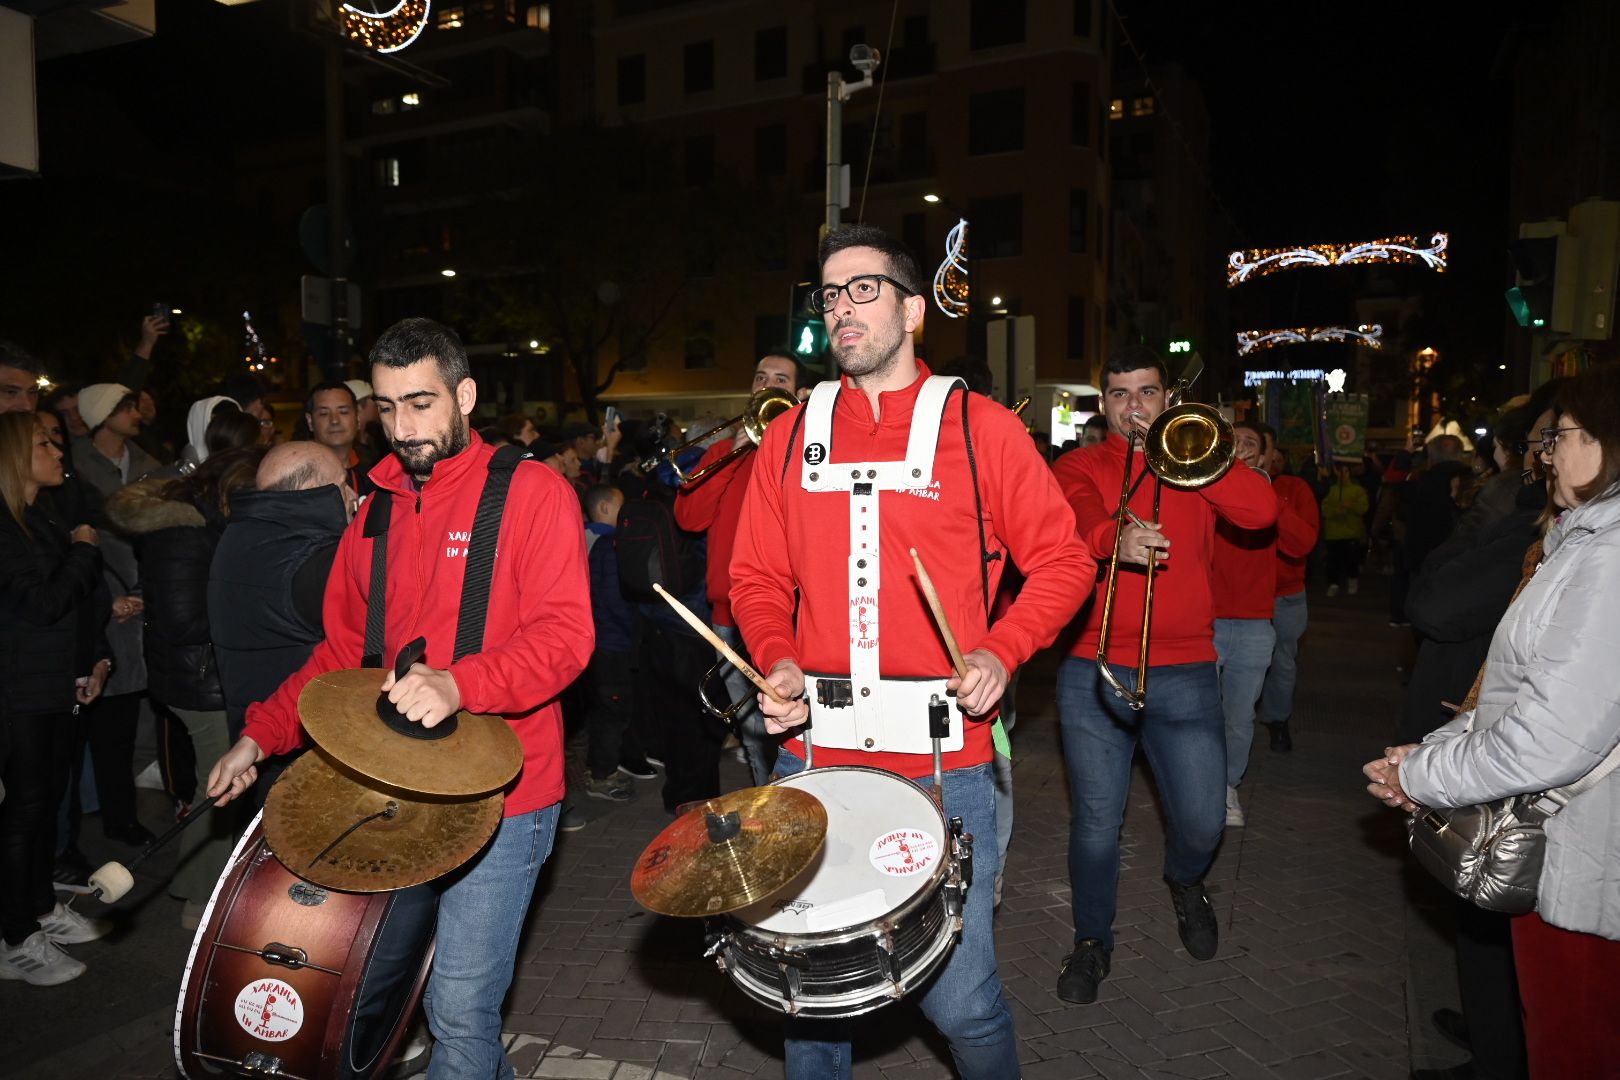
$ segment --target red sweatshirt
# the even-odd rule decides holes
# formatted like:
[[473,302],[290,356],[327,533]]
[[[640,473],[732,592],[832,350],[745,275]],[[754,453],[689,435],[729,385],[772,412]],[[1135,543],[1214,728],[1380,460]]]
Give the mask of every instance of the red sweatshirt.
[[[583,671],[594,644],[587,566],[577,500],[570,485],[556,472],[535,462],[520,463],[512,480],[501,527],[487,616],[484,650],[452,664],[468,541],[493,449],[473,433],[469,449],[438,464],[419,494],[393,454],[369,473],[379,490],[371,497],[394,499],[389,532],[384,655],[389,664],[400,648],[418,636],[427,636],[427,666],[452,672],[466,711],[505,715],[524,746],[524,767],[506,793],[505,816],[523,814],[559,801],[564,793],[562,726],[558,696]],[[245,732],[269,754],[291,751],[305,741],[297,715],[298,696],[311,678],[331,670],[360,667],[363,649],[373,541],[363,537],[364,509],[342,536],[325,592],[323,613],[325,636],[306,663],[266,701],[249,707]]]
[[1275,577],[1275,592],[1277,597],[1294,595],[1305,588],[1306,563],[1317,542],[1321,526],[1320,508],[1314,493],[1305,480],[1288,474],[1280,474],[1273,480],[1273,490],[1278,503],[1277,563]]
[[[1150,664],[1157,666],[1214,660],[1211,581],[1216,516],[1244,528],[1266,528],[1276,521],[1276,504],[1266,479],[1254,470],[1238,466],[1216,482],[1191,492],[1164,486],[1160,517],[1171,546],[1168,558],[1156,572],[1154,618],[1150,643]],[[1065,453],[1054,466],[1054,473],[1078,519],[1081,536],[1101,560],[1113,552],[1116,512],[1122,486],[1126,442],[1112,432],[1103,443]],[[1146,579],[1141,567],[1123,563],[1118,576],[1109,661],[1134,666],[1137,659]],[[1071,654],[1094,660],[1100,638],[1101,596],[1090,607],[1084,630]],[[1129,505],[1144,521],[1153,518],[1154,481],[1151,475],[1139,485]],[[1143,470],[1140,452],[1132,458],[1133,475]]]
[[[1271,619],[1279,591],[1278,582],[1285,565],[1297,565],[1302,589],[1305,560],[1315,545],[1320,517],[1310,490],[1294,477],[1280,476],[1272,487],[1279,507],[1276,525],[1261,530],[1241,529],[1221,519],[1216,522],[1214,572],[1212,580],[1214,618],[1221,619]],[[1291,481],[1304,487],[1308,509],[1292,507],[1285,493],[1295,490],[1281,481]]]
[[[1057,635],[1092,589],[1095,563],[1075,533],[1073,516],[1018,418],[981,395],[970,395],[969,412],[988,551],[1002,556],[989,563],[991,597],[1010,558],[1027,577],[1017,599],[989,631],[979,571],[980,545],[974,493],[962,431],[961,390],[946,402],[930,489],[881,492],[881,663],[884,676],[949,677],[952,666],[917,582],[908,549],[916,546],[940,594],[945,613],[963,651],[986,648],[1011,672]],[[851,624],[847,583],[850,496],[842,493],[806,493],[799,484],[805,431],[786,416],[771,424],[757,454],[731,565],[733,610],[757,666],[766,673],[783,658],[813,672],[848,673]],[[924,382],[921,376],[912,386],[880,396],[881,416],[875,418],[867,395],[846,383],[834,410],[830,462],[904,459],[914,404]],[[816,764],[862,764],[917,777],[932,769],[928,755],[873,753],[817,747]],[[962,750],[944,755],[947,770],[988,762],[992,753],[989,722],[969,721]],[[802,756],[801,740],[788,747]]]
[[[732,627],[736,625],[730,603],[730,565],[736,533],[757,451],[742,456],[720,470],[691,485],[682,485],[675,501],[675,519],[681,529],[695,533],[708,533],[706,585],[716,624]],[[729,438],[710,446],[699,462],[699,468],[707,467],[730,453],[733,447]]]

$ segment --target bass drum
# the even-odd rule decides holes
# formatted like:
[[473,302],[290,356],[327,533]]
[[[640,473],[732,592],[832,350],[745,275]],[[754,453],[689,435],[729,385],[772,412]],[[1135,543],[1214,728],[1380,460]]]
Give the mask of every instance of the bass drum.
[[175,1058],[183,1077],[275,1076],[298,1080],[362,1080],[382,1071],[392,1060],[423,991],[432,960],[437,894],[425,885],[393,892],[360,894],[327,889],[299,878],[278,861],[265,843],[260,818],[256,818],[227,863],[192,944],[178,1000],[175,1027]]

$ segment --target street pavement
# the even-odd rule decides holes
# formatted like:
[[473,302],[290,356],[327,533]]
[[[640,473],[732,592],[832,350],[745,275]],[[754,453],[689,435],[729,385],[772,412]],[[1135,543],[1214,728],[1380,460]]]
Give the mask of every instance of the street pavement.
[[[1163,823],[1150,774],[1139,765],[1127,810],[1114,967],[1096,1005],[1072,1006],[1053,994],[1058,966],[1071,943],[1066,855],[1068,804],[1052,690],[1057,657],[1044,654],[1025,670],[1015,742],[1016,825],[996,927],[997,950],[1028,1078],[1401,1078],[1412,1068],[1455,1064],[1461,1054],[1432,1037],[1426,1016],[1457,999],[1444,912],[1407,868],[1402,819],[1364,795],[1358,768],[1390,741],[1402,691],[1395,669],[1399,631],[1387,627],[1381,582],[1372,578],[1359,597],[1312,597],[1290,754],[1272,753],[1259,732],[1241,794],[1249,825],[1230,830],[1208,883],[1222,931],[1218,957],[1195,963],[1181,947],[1162,875]],[[782,1076],[780,1019],[744,998],[701,954],[699,926],[648,914],[629,896],[629,873],[642,848],[667,822],[654,783],[641,783],[628,805],[579,798],[590,825],[560,837],[529,918],[503,1025],[518,1076],[626,1080]],[[172,1078],[173,1005],[190,938],[160,884],[173,855],[164,852],[139,872],[140,888],[113,912],[120,930],[111,940],[73,948],[90,972],[54,990],[0,982],[0,1008],[6,1019],[0,1075],[40,1078]],[[953,1076],[947,1050],[911,1005],[903,1003],[874,1013],[857,1035],[855,1075],[863,1080],[920,1080]],[[161,796],[146,791],[148,822],[161,820]],[[727,756],[725,780],[742,787],[745,771]],[[91,860],[132,854],[91,844]]]

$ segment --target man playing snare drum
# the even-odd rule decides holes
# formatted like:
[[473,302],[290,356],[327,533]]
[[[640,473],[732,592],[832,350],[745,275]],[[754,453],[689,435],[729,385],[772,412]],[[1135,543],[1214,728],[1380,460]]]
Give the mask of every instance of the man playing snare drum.
[[[739,527],[732,564],[732,607],[750,652],[788,705],[760,698],[768,729],[777,734],[812,724],[816,765],[865,765],[931,783],[930,696],[953,699],[944,751],[943,809],[984,842],[974,848],[974,886],[967,891],[962,936],[939,975],[923,985],[917,1003],[948,1040],[959,1072],[968,1079],[1002,1080],[1019,1075],[1016,1038],[993,956],[991,884],[997,873],[990,722],[1012,671],[1055,636],[1091,590],[1096,570],[1059,489],[1016,416],[952,380],[932,379],[912,347],[926,308],[923,277],[910,253],[875,227],[850,226],[830,231],[821,249],[821,284],[811,303],[823,315],[843,379],[819,385],[806,406],[772,422],[761,445]],[[788,1076],[818,1080],[851,1076],[850,1022],[787,1018]],[[966,657],[966,677],[957,677],[912,568],[911,548],[921,555]],[[1009,560],[1028,576],[1015,605],[989,629],[987,605]],[[803,769],[805,749],[798,737],[784,745],[778,776]]]

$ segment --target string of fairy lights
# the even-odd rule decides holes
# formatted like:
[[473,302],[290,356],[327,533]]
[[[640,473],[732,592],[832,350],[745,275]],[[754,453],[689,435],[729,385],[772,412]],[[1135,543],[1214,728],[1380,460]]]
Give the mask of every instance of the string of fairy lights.
[[388,11],[368,11],[352,3],[342,3],[338,10],[344,37],[369,50],[385,54],[399,51],[413,43],[427,26],[432,0],[400,0]]
[[1248,330],[1236,332],[1236,341],[1239,356],[1245,356],[1253,352],[1282,345],[1339,341],[1351,341],[1358,345],[1373,349],[1382,349],[1383,328],[1381,324],[1363,324],[1354,328],[1341,326],[1284,328],[1269,330]]
[[1328,267],[1367,263],[1420,263],[1439,273],[1447,269],[1448,233],[1436,232],[1425,241],[1417,235],[1403,235],[1364,242],[1344,244],[1318,244],[1288,248],[1257,248],[1230,252],[1228,259],[1228,287],[1234,287],[1250,280],[1297,267]]
[[936,304],[947,317],[958,318],[970,314],[970,285],[967,259],[968,223],[966,219],[960,219],[946,236],[946,255],[936,271],[933,281],[933,293]]

